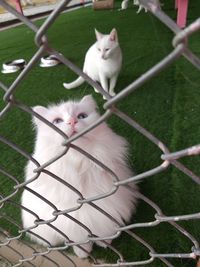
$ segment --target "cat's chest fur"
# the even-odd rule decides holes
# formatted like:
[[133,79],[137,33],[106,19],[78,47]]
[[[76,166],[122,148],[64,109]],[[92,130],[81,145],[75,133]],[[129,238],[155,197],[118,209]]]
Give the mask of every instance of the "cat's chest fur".
[[115,49],[114,53],[108,58],[107,59],[103,59],[99,53],[98,54],[97,49],[95,43],[93,46],[91,46],[86,55],[85,59],[84,68],[84,72],[86,72],[89,76],[95,80],[99,77],[100,74],[102,74],[108,78],[112,77],[120,71],[122,62],[122,57],[121,50],[119,47]]

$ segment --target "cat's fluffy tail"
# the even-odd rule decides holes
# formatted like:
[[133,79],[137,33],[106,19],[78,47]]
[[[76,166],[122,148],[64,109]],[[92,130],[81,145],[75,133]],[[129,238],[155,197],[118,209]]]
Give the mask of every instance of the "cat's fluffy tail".
[[74,81],[70,83],[63,83],[63,86],[67,89],[71,89],[79,86],[85,81],[81,76],[79,77]]

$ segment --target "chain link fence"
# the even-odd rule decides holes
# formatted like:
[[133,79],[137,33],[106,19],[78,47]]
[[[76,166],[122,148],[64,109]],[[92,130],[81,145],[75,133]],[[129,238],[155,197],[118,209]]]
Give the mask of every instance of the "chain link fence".
[[[200,58],[193,53],[188,47],[188,38],[200,29],[200,19],[198,19],[182,31],[162,10],[157,1],[151,0],[140,0],[140,3],[145,6],[148,10],[168,27],[175,35],[173,42],[174,49],[162,60],[112,98],[96,83],[85,74],[74,64],[53,48],[49,42],[45,34],[70,0],[62,0],[57,7],[47,18],[44,22],[41,27],[38,27],[27,18],[17,12],[9,5],[4,0],[0,0],[0,4],[9,12],[13,14],[31,29],[35,34],[35,42],[38,47],[37,51],[13,83],[8,87],[0,81],[0,86],[3,91],[3,99],[5,103],[5,107],[1,110],[0,119],[3,120],[5,114],[9,113],[12,107],[16,107],[29,114],[35,116],[47,124],[60,134],[62,134],[57,128],[33,111],[31,108],[20,102],[15,97],[15,93],[20,83],[32,69],[45,53],[56,56],[59,60],[77,74],[83,76],[86,81],[92,86],[98,89],[99,91],[107,100],[104,105],[105,113],[92,125],[81,133],[66,140],[65,144],[67,153],[69,147],[75,149],[106,170],[110,171],[109,166],[104,165],[89,154],[72,144],[73,141],[85,133],[93,129],[113,115],[117,116],[132,127],[160,149],[162,162],[160,166],[122,181],[113,181],[113,190],[104,197],[113,194],[118,187],[143,180],[151,176],[164,171],[171,165],[178,169],[185,174],[198,186],[200,185],[200,177],[181,163],[179,159],[186,156],[194,156],[200,154],[200,145],[196,144],[192,147],[187,148],[181,151],[172,152],[155,136],[140,125],[132,118],[116,107],[116,104],[123,100],[127,96],[131,94],[149,80],[161,72],[167,67],[179,58],[183,56],[200,71]],[[143,201],[155,211],[154,220],[150,222],[138,223],[121,226],[113,217],[106,213],[95,205],[94,201],[103,196],[97,196],[89,199],[85,199],[80,195],[79,203],[80,207],[86,203],[97,209],[111,220],[115,221],[118,226],[116,230],[116,235],[110,237],[111,240],[116,238],[123,232],[130,236],[147,249],[149,257],[142,260],[134,261],[130,262],[126,261],[120,251],[111,244],[107,246],[115,254],[117,258],[116,262],[110,263],[99,261],[90,253],[89,258],[92,265],[100,267],[109,266],[148,266],[156,260],[161,261],[164,266],[174,266],[170,261],[171,258],[184,259],[197,259],[200,255],[199,243],[196,237],[191,234],[177,222],[195,220],[200,220],[200,213],[169,216],[166,216],[159,206],[141,193],[137,193],[138,199]],[[0,234],[1,238],[0,247],[2,252],[4,248],[15,254],[17,259],[12,266],[40,266],[37,262],[38,257],[46,260],[46,266],[60,266],[58,258],[63,258],[65,263],[64,266],[77,266],[76,261],[66,253],[66,248],[70,246],[77,246],[80,248],[83,243],[79,243],[67,240],[63,246],[59,247],[54,247],[50,244],[45,248],[40,248],[26,242],[22,238],[26,232],[31,232],[31,229],[25,229],[10,216],[3,213],[0,217],[17,227],[19,234],[14,236],[0,227]],[[148,227],[153,227],[163,223],[167,223],[188,239],[193,244],[190,251],[183,253],[157,253],[152,246],[139,236],[134,233],[133,229]],[[14,183],[13,192],[8,195],[3,195],[3,189],[1,188],[0,206],[1,208],[8,204],[17,209],[25,209],[22,205],[12,200],[12,197],[16,195],[23,189],[27,189],[28,185],[31,181],[20,183],[17,177],[10,174],[5,167],[0,166],[0,173],[5,176]],[[31,155],[18,146],[2,136],[0,136],[0,141],[28,160],[35,162]],[[36,173],[36,177],[48,166],[63,155],[59,155],[50,161],[42,165],[37,164]],[[94,236],[92,232],[88,231],[88,240],[85,242],[100,240],[104,242],[109,237],[101,238]],[[10,259],[5,253],[1,254],[1,259],[6,261],[2,266],[6,266]],[[15,242],[20,242],[21,246],[28,248],[21,251],[14,246]],[[53,179],[57,179],[60,183],[64,182],[60,179],[53,174],[49,174]],[[56,211],[56,217],[66,213],[66,211]],[[51,253],[59,253],[59,257],[51,257]],[[66,184],[64,185],[75,191],[76,189]],[[36,227],[39,223],[36,219],[34,227]],[[76,223],[83,227],[85,226],[77,221]],[[50,223],[47,221],[42,221],[43,224]],[[82,262],[80,266],[85,266]]]

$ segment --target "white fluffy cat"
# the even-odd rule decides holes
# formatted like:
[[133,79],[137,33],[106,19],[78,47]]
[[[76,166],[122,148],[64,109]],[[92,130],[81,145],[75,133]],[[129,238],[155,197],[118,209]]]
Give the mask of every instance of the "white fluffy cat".
[[[38,178],[26,186],[52,203],[58,210],[63,211],[70,209],[77,208],[77,210],[66,213],[82,223],[95,235],[102,237],[106,237],[116,233],[116,223],[98,210],[86,203],[81,206],[77,202],[80,196],[69,187],[58,181],[44,172],[41,172]],[[82,154],[74,149],[70,148],[66,154],[47,167],[45,169],[59,177],[64,181],[70,184],[81,193],[85,199],[109,192],[113,189],[113,178],[110,173]],[[64,215],[60,215],[56,218],[54,214],[54,208],[44,201],[44,200],[25,189],[22,195],[22,205],[30,210],[39,216],[40,220],[47,220],[56,219],[51,224],[60,231],[57,231],[46,224],[40,224],[31,231],[46,240],[53,246],[59,245],[67,241],[65,235],[72,241],[85,243],[81,246],[88,251],[88,253],[76,246],[73,247],[76,254],[80,257],[87,257],[92,248],[92,242],[87,242],[89,232],[72,220]],[[127,164],[127,144],[126,140],[112,131],[104,121],[103,123],[73,142],[73,143],[89,153],[94,157],[107,166],[121,179],[125,179],[133,175]],[[70,137],[76,133],[78,133],[96,121],[100,116],[96,110],[96,104],[92,97],[89,95],[84,97],[79,101],[70,101],[47,107],[35,106],[33,110],[49,121]],[[135,209],[136,199],[135,194],[137,187],[133,184],[129,189],[121,185],[115,193],[107,197],[93,202],[104,211],[109,214],[121,225],[130,220],[131,216]],[[64,150],[63,142],[64,138],[54,130],[38,119],[35,116],[33,120],[37,132],[33,158],[42,164],[53,158]],[[24,229],[33,226],[36,216],[23,209],[22,212],[22,218]],[[25,168],[25,181],[31,180],[37,174],[33,171],[38,167],[30,160]],[[29,233],[31,239],[44,245],[48,245],[45,241]],[[102,247],[106,245],[100,242],[95,242]],[[64,235],[59,232],[62,231]]]
[[[114,90],[117,80],[121,68],[122,62],[122,55],[118,40],[118,35],[116,29],[114,29],[108,34],[103,34],[95,30],[97,40],[89,49],[86,54],[83,68],[83,72],[87,74],[91,78],[95,81],[100,83],[103,89],[107,92],[112,96],[116,95],[115,94]],[[66,89],[71,89],[76,87],[80,85],[85,81],[81,76],[73,82],[69,83],[62,83]],[[94,88],[97,93],[98,91]]]

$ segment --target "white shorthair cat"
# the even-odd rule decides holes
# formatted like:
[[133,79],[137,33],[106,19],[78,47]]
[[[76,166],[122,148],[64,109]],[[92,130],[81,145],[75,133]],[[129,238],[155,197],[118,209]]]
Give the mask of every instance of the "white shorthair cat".
[[[95,30],[97,40],[89,49],[86,54],[83,68],[83,72],[87,74],[93,80],[100,83],[103,89],[107,92],[112,96],[116,95],[115,94],[114,90],[117,80],[121,68],[122,62],[122,55],[118,40],[118,35],[116,29],[114,29],[108,34],[103,34]],[[62,83],[66,89],[71,89],[76,87],[80,85],[85,81],[81,76],[73,82],[69,83]],[[98,91],[95,89],[96,93]]]
[[[133,0],[133,5],[139,6],[139,7],[136,13],[138,13],[136,14],[140,13],[140,12],[144,7],[145,11],[146,12],[147,12],[147,8],[146,8],[142,5],[140,4],[139,0]],[[123,0],[121,4],[121,9],[119,10],[123,10],[128,8],[128,6],[129,0]]]
[[[33,214],[22,208],[22,219],[24,228],[35,226],[34,222],[39,219],[40,224],[31,230],[33,234],[28,233],[32,240],[44,245],[48,245],[44,240],[50,243],[51,246],[62,245],[68,238],[72,241],[85,243],[81,246],[89,252],[86,252],[74,245],[74,252],[80,257],[87,257],[92,248],[93,242],[86,242],[89,234],[86,229],[71,219],[67,217],[68,215],[85,225],[95,235],[101,237],[108,237],[117,233],[117,223],[98,210],[87,203],[82,205],[78,203],[81,195],[66,185],[66,182],[78,190],[85,199],[110,192],[115,189],[111,195],[93,202],[111,216],[121,225],[130,220],[131,216],[135,210],[137,188],[134,184],[129,187],[123,186],[115,188],[113,175],[90,159],[73,148],[69,148],[66,154],[44,169],[50,172],[61,178],[65,184],[50,176],[43,170],[34,181],[30,181],[37,174],[33,171],[38,167],[31,161],[28,162],[25,172],[25,180],[30,182],[26,186],[38,194],[43,197],[42,198],[25,189],[22,195],[22,205],[33,212]],[[133,175],[127,163],[127,155],[128,145],[125,139],[112,131],[104,121],[98,126],[85,134],[72,143],[76,145],[92,155],[95,158],[111,169],[120,180],[125,179]],[[96,104],[91,95],[83,97],[80,101],[69,101],[47,107],[37,106],[32,109],[53,124],[70,137],[79,132],[98,120],[100,116],[96,110]],[[33,157],[39,164],[43,164],[63,152],[65,148],[63,145],[64,138],[58,133],[36,117],[33,120],[37,133]],[[59,211],[64,211],[75,208],[68,213],[56,216],[55,209]],[[103,242],[95,241],[99,246],[106,246]],[[48,205],[43,198],[48,199],[53,205]],[[41,222],[43,220],[50,220],[49,225]],[[34,212],[38,217],[34,216]]]
[[[156,9],[157,8],[159,8],[160,9],[162,4],[161,4],[159,0],[151,0],[153,1],[149,1],[149,7],[151,7],[152,11]],[[136,13],[138,14],[143,9],[144,9],[146,13],[148,10],[139,0],[133,0],[133,5],[139,6],[139,7]],[[128,6],[129,0],[123,0],[121,3],[121,9],[118,10],[123,10],[128,8]]]

